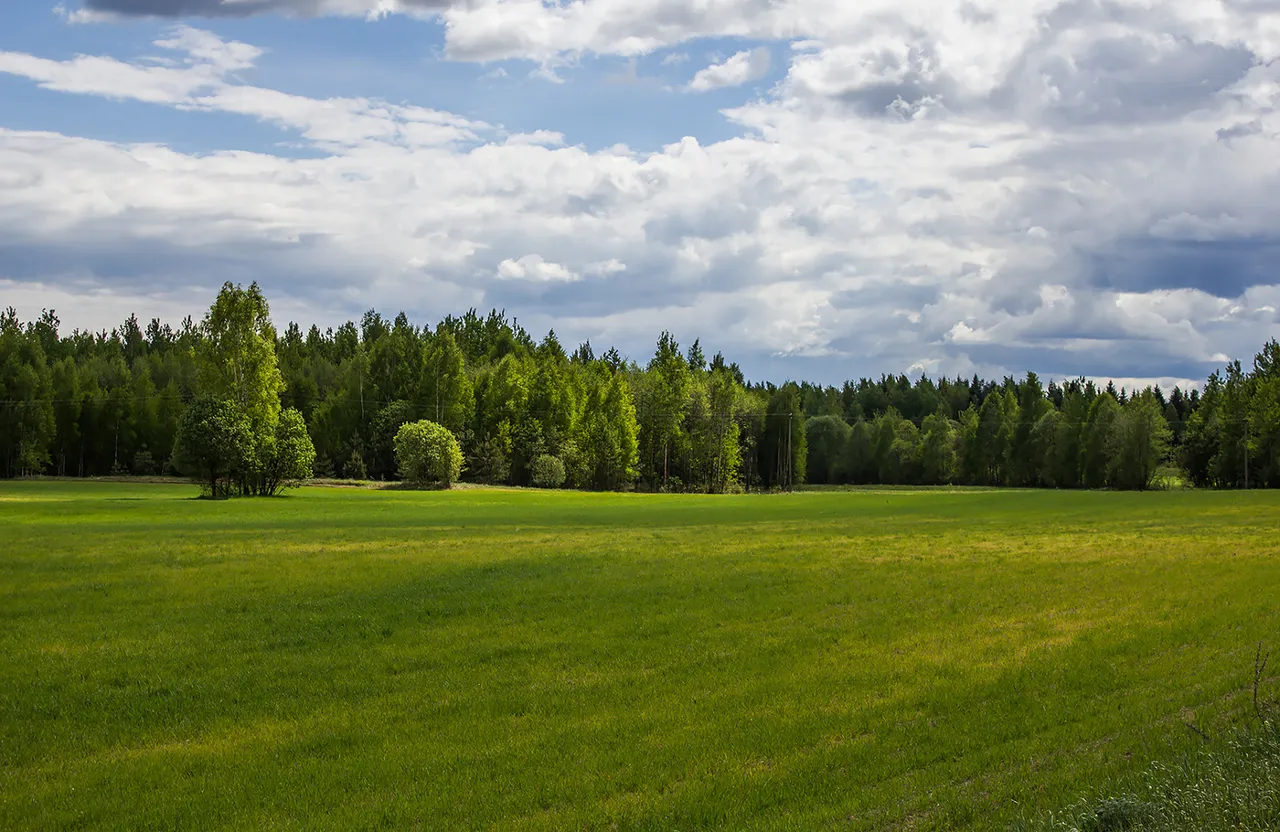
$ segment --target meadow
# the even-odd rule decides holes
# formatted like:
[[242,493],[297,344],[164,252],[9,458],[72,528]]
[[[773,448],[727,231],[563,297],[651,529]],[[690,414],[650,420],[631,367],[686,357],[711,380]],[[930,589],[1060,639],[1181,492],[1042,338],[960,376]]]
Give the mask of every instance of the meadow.
[[1198,741],[1182,722],[1213,732],[1245,712],[1257,642],[1280,643],[1280,493],[883,490],[709,497],[476,490],[425,492],[306,488],[279,499],[205,502],[188,485],[22,481],[0,485],[0,829],[618,829],[622,830],[991,829],[1056,808]]

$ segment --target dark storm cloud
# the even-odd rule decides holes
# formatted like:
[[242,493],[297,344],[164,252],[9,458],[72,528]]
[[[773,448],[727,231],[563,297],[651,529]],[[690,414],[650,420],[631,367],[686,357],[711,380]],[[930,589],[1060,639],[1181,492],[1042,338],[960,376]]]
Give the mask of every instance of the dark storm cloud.
[[1167,345],[1162,341],[1129,338],[1114,340],[1099,340],[1095,346],[1077,347],[1066,351],[1061,345],[1011,345],[993,344],[965,345],[963,350],[971,360],[981,364],[1008,368],[1010,372],[1020,375],[1033,368],[1042,379],[1071,378],[1086,372],[1090,377],[1108,378],[1180,378],[1199,380],[1220,367],[1220,362],[1195,360],[1170,355]]
[[1260,134],[1263,130],[1263,126],[1260,120],[1256,119],[1249,122],[1237,124],[1228,128],[1219,129],[1216,133],[1218,139],[1229,144],[1232,140],[1244,138],[1254,135]]
[[0,261],[5,264],[4,277],[19,281],[43,281],[54,275],[67,275],[60,283],[74,283],[80,278],[90,278],[96,286],[119,292],[148,292],[180,280],[194,285],[216,286],[225,281],[248,283],[257,280],[267,288],[289,289],[288,271],[279,263],[295,264],[300,255],[307,262],[308,291],[315,290],[321,294],[340,291],[345,276],[339,268],[325,270],[322,238],[307,238],[289,244],[261,241],[231,249],[221,246],[187,246],[163,240],[148,240],[144,248],[128,238],[109,242],[82,241],[74,246],[58,243],[46,244],[0,239]]
[[1182,41],[1176,49],[1161,51],[1142,38],[1124,37],[1097,41],[1081,54],[1044,61],[1038,69],[1042,82],[1057,89],[1060,100],[1050,111],[1059,118],[1073,124],[1099,122],[1114,123],[1144,122],[1166,117],[1177,117],[1207,104],[1218,92],[1239,80],[1254,64],[1253,54],[1245,49]]
[[1109,252],[1094,255],[1091,269],[1095,286],[1118,291],[1143,292],[1159,289],[1196,289],[1220,298],[1237,298],[1249,287],[1274,284],[1278,280],[1275,265],[1280,259],[1280,239],[1247,239],[1202,241],[1149,239],[1138,241],[1126,241]]
[[[243,17],[273,12],[299,16],[313,16],[322,12],[326,4],[320,0],[239,0],[235,3],[222,0],[86,0],[85,5],[88,10],[132,16],[173,17]],[[443,8],[449,5],[449,0],[402,0],[402,6],[426,10]]]

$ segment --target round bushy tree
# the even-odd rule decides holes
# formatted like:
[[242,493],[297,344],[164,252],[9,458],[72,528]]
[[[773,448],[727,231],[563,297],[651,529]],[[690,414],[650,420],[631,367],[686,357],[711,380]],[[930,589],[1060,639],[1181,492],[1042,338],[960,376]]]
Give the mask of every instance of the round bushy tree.
[[566,480],[566,470],[564,462],[557,456],[544,454],[535,458],[532,467],[532,482],[534,486],[541,488],[555,489],[563,486]]
[[197,482],[208,497],[224,497],[229,495],[232,479],[253,462],[254,444],[249,421],[243,411],[231,402],[208,397],[200,397],[191,403],[179,420],[172,460],[177,469]]
[[419,484],[433,482],[449,486],[458,480],[463,466],[463,456],[458,440],[449,430],[438,424],[426,420],[402,425],[397,432],[394,442],[397,463],[400,475],[406,481]]
[[286,487],[297,487],[302,480],[312,477],[316,453],[304,420],[300,412],[292,408],[281,411],[275,430],[273,441],[262,443],[263,464],[262,493],[266,496],[273,496]]

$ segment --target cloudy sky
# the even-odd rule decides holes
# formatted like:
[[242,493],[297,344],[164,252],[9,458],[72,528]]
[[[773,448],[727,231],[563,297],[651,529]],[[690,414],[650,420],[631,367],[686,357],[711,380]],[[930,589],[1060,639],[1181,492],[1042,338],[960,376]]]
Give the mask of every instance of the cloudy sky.
[[30,318],[53,306],[66,326],[108,328],[134,310],[143,318],[199,315],[223,280],[261,282],[277,319],[334,325],[372,307],[427,322],[471,308],[504,308],[537,334],[552,326],[570,344],[589,338],[643,359],[662,328],[738,359],[753,378],[831,380],[880,372],[1074,375],[1197,381],[1229,357],[1247,358],[1280,328],[1280,0],[275,0],[70,0],[58,7],[34,0],[0,8],[0,301]]

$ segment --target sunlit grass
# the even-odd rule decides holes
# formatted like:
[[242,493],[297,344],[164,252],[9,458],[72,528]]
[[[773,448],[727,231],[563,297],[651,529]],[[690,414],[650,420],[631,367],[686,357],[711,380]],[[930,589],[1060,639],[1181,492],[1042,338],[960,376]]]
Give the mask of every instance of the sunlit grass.
[[1257,642],[1280,635],[1277,495],[1191,492],[1136,494],[968,491],[811,493],[773,496],[679,497],[471,490],[443,494],[312,488],[275,500],[201,502],[187,486],[20,482],[0,486],[0,828],[383,828],[618,829],[995,828],[1031,809],[1064,807],[1094,786],[1170,753],[1187,712],[1208,728],[1232,715]]

